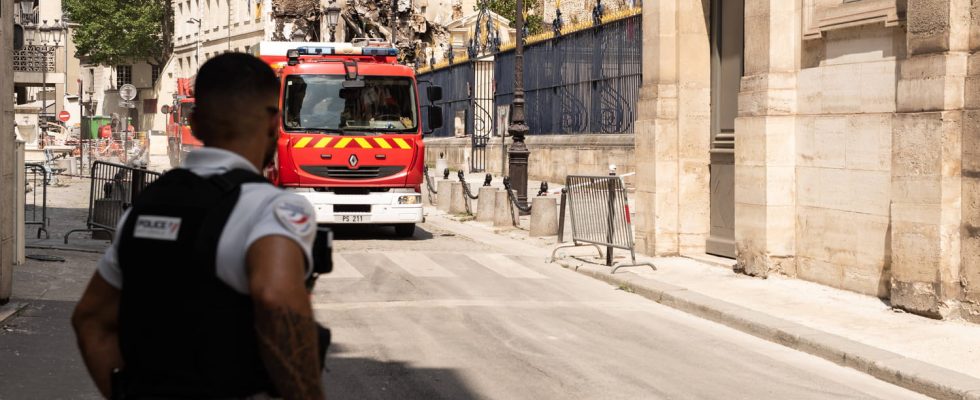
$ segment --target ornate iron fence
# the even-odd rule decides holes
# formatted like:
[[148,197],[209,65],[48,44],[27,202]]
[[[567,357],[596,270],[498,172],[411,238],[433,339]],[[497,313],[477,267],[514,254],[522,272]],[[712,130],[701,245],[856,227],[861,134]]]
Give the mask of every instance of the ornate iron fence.
[[[531,134],[632,133],[642,77],[642,15],[635,15],[529,45],[524,50],[524,81],[527,121]],[[513,95],[514,52],[508,51],[496,55],[496,107],[510,105]]]
[[[473,77],[473,62],[464,62],[450,67],[437,70],[423,75],[419,75],[418,79],[443,88],[443,99],[434,104],[443,107],[443,126],[433,131],[431,136],[442,137],[460,136],[472,134],[472,94],[471,90]],[[422,104],[429,104],[425,89],[421,90]]]
[[[531,134],[578,134],[633,133],[639,91],[642,81],[642,15],[633,12],[625,17],[582,29],[576,29],[559,36],[530,43],[525,47],[524,70],[527,121]],[[464,134],[473,137],[476,147],[486,142],[487,134],[498,136],[507,126],[514,85],[514,54],[512,48],[474,60],[466,60],[440,68],[421,70],[418,78],[443,87],[445,100],[437,104],[445,106],[443,127],[434,131],[433,136],[442,137]],[[493,72],[484,72],[479,63],[492,62]]]

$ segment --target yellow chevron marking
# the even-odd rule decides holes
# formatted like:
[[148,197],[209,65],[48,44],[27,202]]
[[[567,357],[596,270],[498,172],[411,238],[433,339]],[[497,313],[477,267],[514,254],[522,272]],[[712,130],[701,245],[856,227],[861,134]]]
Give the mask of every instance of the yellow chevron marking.
[[411,146],[403,139],[399,138],[395,138],[393,139],[392,139],[395,143],[397,145],[402,149],[411,149]]
[[389,143],[382,138],[374,138],[374,140],[378,145],[380,148],[385,149],[391,149],[392,147]]
[[294,147],[297,148],[304,148],[312,141],[312,137],[303,137],[296,143]]
[[355,138],[356,143],[362,148],[365,149],[371,149],[372,147],[370,143],[364,138]]
[[339,149],[344,148],[352,141],[352,138],[341,138],[334,147]]
[[320,148],[324,148],[331,142],[333,138],[321,138],[314,147],[320,149]]

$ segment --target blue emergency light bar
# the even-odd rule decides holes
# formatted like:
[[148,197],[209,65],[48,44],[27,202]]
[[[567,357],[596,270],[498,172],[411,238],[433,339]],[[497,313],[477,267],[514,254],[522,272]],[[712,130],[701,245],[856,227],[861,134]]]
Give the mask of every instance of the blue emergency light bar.
[[304,46],[296,49],[296,56],[311,55],[355,55],[378,56],[397,56],[399,51],[395,48],[377,47],[348,47],[338,49],[334,47],[324,47]]

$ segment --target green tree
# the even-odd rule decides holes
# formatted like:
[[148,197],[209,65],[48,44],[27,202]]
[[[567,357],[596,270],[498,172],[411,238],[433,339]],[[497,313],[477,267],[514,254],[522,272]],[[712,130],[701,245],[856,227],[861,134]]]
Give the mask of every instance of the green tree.
[[[515,29],[516,21],[516,11],[517,7],[516,0],[487,0],[488,8],[495,13],[511,21],[510,27]],[[529,34],[532,35],[542,32],[544,25],[539,10],[532,15],[528,15],[525,19],[525,23],[528,29]],[[526,13],[533,10],[536,3],[534,0],[525,0],[523,5]]]
[[131,62],[135,60],[145,60],[152,65],[159,66],[166,62],[172,50],[173,17],[171,4],[173,0],[64,0],[65,12],[72,22],[80,24],[74,31],[73,39],[77,49],[77,56],[94,64],[110,66]]

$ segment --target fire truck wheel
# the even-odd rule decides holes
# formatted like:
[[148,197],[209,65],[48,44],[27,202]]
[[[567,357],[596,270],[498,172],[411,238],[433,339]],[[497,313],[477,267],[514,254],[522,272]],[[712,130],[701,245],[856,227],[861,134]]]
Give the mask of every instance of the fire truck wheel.
[[415,224],[397,224],[395,227],[396,236],[401,237],[412,237],[414,234],[416,226]]

